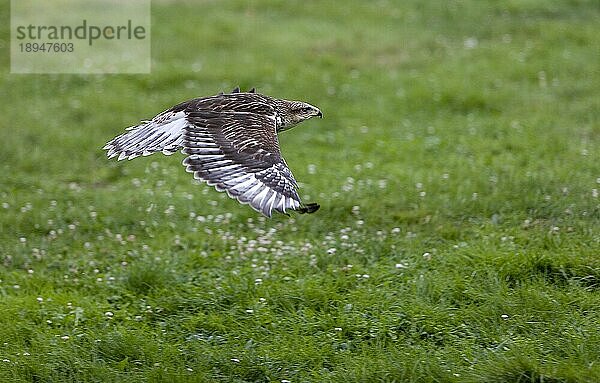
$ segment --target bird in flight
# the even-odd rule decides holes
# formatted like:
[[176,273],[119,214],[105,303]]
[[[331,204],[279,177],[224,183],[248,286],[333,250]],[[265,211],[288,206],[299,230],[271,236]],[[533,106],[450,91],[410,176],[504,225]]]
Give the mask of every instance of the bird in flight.
[[268,217],[275,211],[286,214],[289,209],[302,213],[314,213],[321,206],[315,203],[303,204],[297,192],[298,185],[280,152],[277,134],[313,117],[323,117],[322,112],[316,107],[304,102],[278,99],[257,93],[254,88],[246,92],[240,92],[239,86],[229,94],[220,94],[209,97],[197,98],[183,102],[136,126],[129,127],[126,132],[109,141],[104,147],[108,157],[121,160],[150,155],[157,152],[170,155],[180,150],[187,156],[182,163],[195,179],[201,180],[252,208]]

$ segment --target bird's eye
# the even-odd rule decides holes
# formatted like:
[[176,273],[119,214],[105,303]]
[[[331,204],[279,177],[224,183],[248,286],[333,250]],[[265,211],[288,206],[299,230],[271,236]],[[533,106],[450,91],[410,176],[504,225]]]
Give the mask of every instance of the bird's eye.
[[311,111],[313,109],[310,107],[305,107],[301,108],[301,110],[302,112],[306,112],[307,113]]

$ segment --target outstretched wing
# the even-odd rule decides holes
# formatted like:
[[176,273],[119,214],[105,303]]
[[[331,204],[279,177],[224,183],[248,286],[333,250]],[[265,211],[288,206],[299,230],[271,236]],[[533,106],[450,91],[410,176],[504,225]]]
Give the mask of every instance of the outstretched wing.
[[270,218],[273,210],[284,213],[288,210],[304,210],[297,192],[297,183],[281,155],[276,132],[276,113],[269,105],[262,104],[248,107],[243,111],[225,107],[218,112],[197,110],[189,113],[187,117],[188,122],[183,137],[183,152],[189,156],[183,161],[187,171],[193,173],[195,178],[205,181],[220,191],[226,191],[230,197],[248,205]]
[[103,149],[108,151],[107,156],[111,158],[118,156],[118,160],[128,159],[130,160],[141,155],[146,156],[160,151],[164,154],[169,155],[173,154],[181,148],[183,140],[182,134],[187,122],[185,113],[168,110],[156,116],[152,120],[146,121],[139,125],[128,128],[126,132],[116,137],[107,143]]
[[170,155],[182,148],[184,127],[188,124],[187,116],[192,111],[219,112],[223,110],[236,111],[247,111],[255,113],[272,112],[272,108],[267,105],[267,97],[256,94],[254,87],[246,93],[241,93],[238,86],[228,95],[219,94],[218,96],[192,99],[181,103],[136,126],[129,127],[126,132],[109,141],[103,148],[108,151],[107,156],[111,158],[119,156],[117,160],[132,159],[142,155],[146,156],[158,152]]

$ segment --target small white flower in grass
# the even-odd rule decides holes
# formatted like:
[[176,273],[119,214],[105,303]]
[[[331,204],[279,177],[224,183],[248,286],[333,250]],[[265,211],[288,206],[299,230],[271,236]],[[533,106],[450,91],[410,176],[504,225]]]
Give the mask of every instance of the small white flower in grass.
[[112,318],[114,315],[114,313],[110,311],[106,311],[104,315],[109,318]]
[[370,277],[370,275],[366,274],[363,274],[361,277],[365,279],[371,278]]
[[259,285],[263,283],[263,280],[260,278],[256,278],[254,281],[255,285]]
[[478,39],[475,37],[469,37],[465,39],[463,43],[465,49],[473,49],[477,47],[478,45]]
[[473,193],[472,194],[472,200],[477,200],[478,198],[478,194],[479,193],[475,192]]
[[46,320],[46,323],[49,325],[53,323],[51,320]]
[[335,327],[334,330],[339,332],[343,330],[342,329],[341,327]]
[[247,309],[244,311],[248,314],[253,314],[254,312],[254,310],[252,309]]
[[337,250],[336,248],[329,248],[327,251],[328,254],[331,255],[335,254]]
[[419,182],[415,184],[416,189],[421,189],[423,188],[423,184],[420,182]]
[[41,303],[45,300],[41,297],[38,297],[36,298],[37,302]]
[[279,382],[284,383],[291,383],[291,381],[287,379],[283,379]]
[[7,203],[5,202],[1,204],[3,205],[1,206],[5,209],[7,209],[11,206]]
[[426,260],[430,260],[432,256],[431,253],[427,252],[426,252],[422,255]]
[[28,352],[26,351],[21,354],[24,356],[28,356],[32,355]]
[[421,191],[420,193],[419,191],[419,195],[420,197],[424,197],[426,196],[426,192],[425,191]]
[[12,362],[10,360],[5,358],[6,359],[1,360],[4,362],[9,363]]
[[405,264],[401,263],[396,263],[395,266],[396,269],[403,269],[407,267]]
[[63,335],[65,336],[61,336],[61,339],[65,341],[70,339],[71,338],[67,335]]
[[19,240],[20,243],[26,243],[27,239],[24,237],[20,237]]
[[356,224],[359,226],[365,225],[364,224],[364,220],[358,220],[357,222],[356,220]]
[[230,361],[235,363],[239,363],[241,361],[237,358],[231,358]]
[[13,289],[20,289],[20,285],[16,284],[14,286],[13,284]]
[[193,372],[193,369],[189,367],[185,369],[189,372]]
[[506,314],[502,314],[501,317],[503,320],[506,320],[510,317]]
[[594,198],[598,198],[599,194],[598,189],[594,188],[592,190],[592,197]]
[[397,227],[394,227],[391,231],[392,234],[396,234],[400,233],[401,229]]

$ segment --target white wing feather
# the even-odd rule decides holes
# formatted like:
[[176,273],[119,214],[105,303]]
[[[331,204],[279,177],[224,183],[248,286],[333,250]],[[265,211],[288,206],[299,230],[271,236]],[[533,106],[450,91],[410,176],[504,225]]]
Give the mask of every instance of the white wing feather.
[[105,145],[103,149],[108,150],[107,157],[112,158],[118,156],[118,160],[128,159],[130,160],[141,155],[146,156],[157,152],[161,152],[166,155],[170,155],[182,148],[183,142],[183,132],[188,123],[185,112],[165,112],[158,115],[151,120],[143,123],[139,125],[128,128],[125,133],[116,137]]

